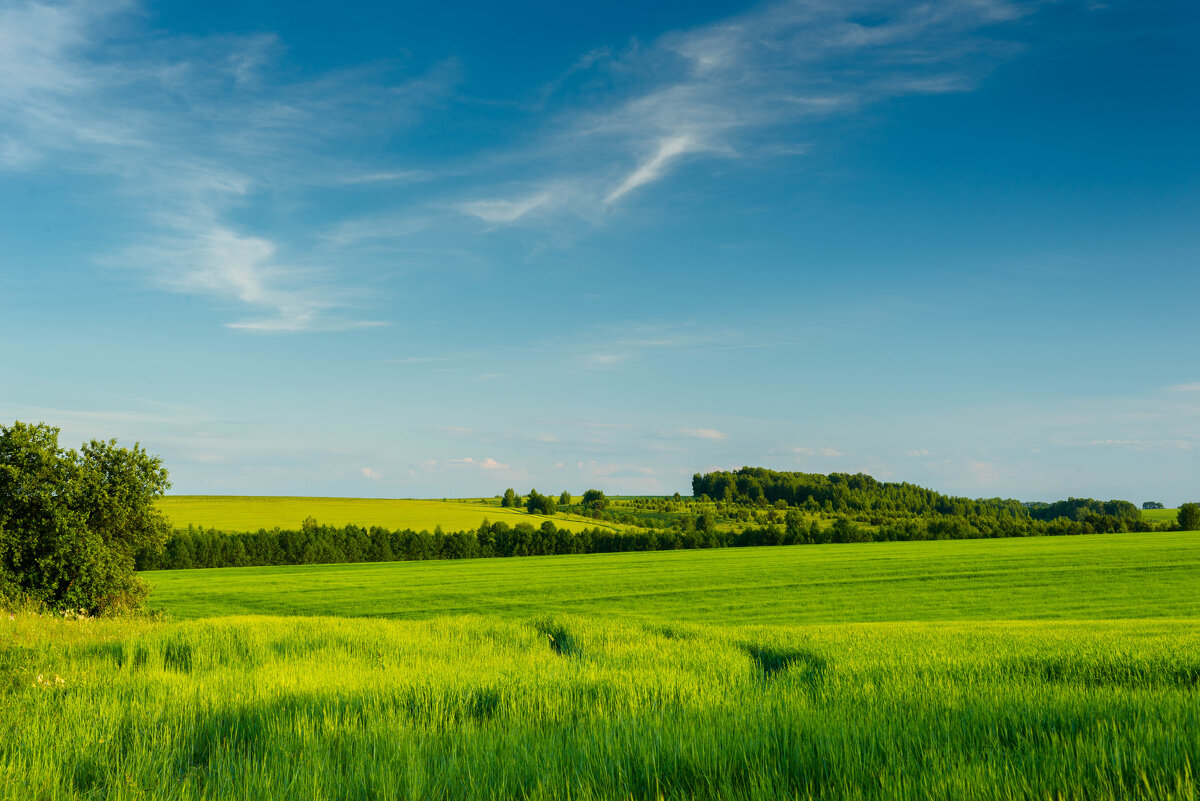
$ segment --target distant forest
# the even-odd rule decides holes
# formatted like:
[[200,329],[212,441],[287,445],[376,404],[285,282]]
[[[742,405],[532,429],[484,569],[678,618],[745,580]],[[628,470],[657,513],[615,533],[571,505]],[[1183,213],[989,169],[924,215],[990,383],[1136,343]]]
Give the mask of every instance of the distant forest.
[[815,474],[748,468],[694,475],[692,497],[609,498],[591,489],[577,505],[565,491],[558,500],[532,491],[525,500],[510,488],[499,501],[502,507],[526,505],[534,512],[572,511],[630,527],[623,531],[595,528],[574,533],[547,520],[539,526],[485,521],[475,530],[448,532],[322,525],[310,517],[298,530],[273,529],[254,532],[224,532],[191,528],[172,534],[161,554],[141,553],[136,561],[139,570],[240,566],[448,559],[782,545],[1076,535],[1200,528],[1200,506],[1184,503],[1177,524],[1144,521],[1138,508],[1130,502],[1071,498],[1051,504],[948,496],[913,484],[880,482],[865,474]]

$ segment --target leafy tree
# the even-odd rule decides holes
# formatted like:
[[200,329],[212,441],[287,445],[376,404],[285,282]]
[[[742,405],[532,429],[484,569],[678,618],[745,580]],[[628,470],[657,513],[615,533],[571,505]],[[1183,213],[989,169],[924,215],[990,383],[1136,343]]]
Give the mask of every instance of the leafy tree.
[[1179,508],[1177,516],[1178,525],[1181,530],[1188,531],[1193,531],[1200,530],[1200,503],[1184,503]]
[[0,597],[26,597],[52,607],[104,612],[136,607],[149,591],[133,572],[140,553],[161,553],[170,527],[154,503],[170,485],[160,458],[150,455],[137,444],[131,449],[117,447],[116,440],[88,442],[78,451],[58,447],[59,429],[45,424],[25,424],[18,421],[12,427],[0,426]]
[[567,490],[563,490],[559,497],[558,503],[563,506],[570,505],[572,501],[572,497],[571,493]]
[[518,497],[513,488],[507,488],[504,493],[501,502],[501,507],[515,507],[519,505]]
[[608,506],[608,500],[603,491],[595,489],[588,489],[582,497],[581,505],[586,509],[594,511],[600,511],[604,509]]
[[532,488],[526,502],[526,508],[529,513],[551,515],[555,514],[557,510],[557,503],[553,497],[540,494]]

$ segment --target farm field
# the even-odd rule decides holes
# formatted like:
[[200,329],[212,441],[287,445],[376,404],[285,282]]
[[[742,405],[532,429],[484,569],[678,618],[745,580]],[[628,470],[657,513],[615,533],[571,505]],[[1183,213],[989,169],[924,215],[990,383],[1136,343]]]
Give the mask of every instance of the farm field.
[[151,605],[166,608],[176,619],[54,619],[26,614],[0,615],[0,798],[337,799],[1040,799],[1200,799],[1200,600],[1200,537],[1195,532],[1055,538],[779,547],[628,554],[153,572]]
[[414,619],[470,613],[518,619],[548,613],[732,624],[920,620],[1078,619],[1200,616],[1200,535],[1192,532],[1042,538],[796,546],[465,560],[344,564],[148,572],[142,575],[154,588],[149,603],[181,618],[228,614],[370,616]]
[[176,529],[185,529],[189,524],[205,529],[213,528],[223,531],[254,531],[273,528],[298,529],[304,519],[311,516],[320,523],[337,526],[353,524],[365,527],[379,526],[391,529],[433,530],[440,525],[445,531],[474,530],[485,518],[493,522],[504,521],[512,525],[523,522],[538,526],[549,519],[557,526],[575,531],[596,527],[612,529],[617,526],[572,515],[557,514],[552,517],[530,514],[521,509],[500,507],[493,499],[426,500],[261,496],[180,496],[161,497],[158,506]]
[[1176,507],[1168,509],[1146,509],[1140,510],[1142,518],[1147,521],[1160,523],[1165,522],[1174,523],[1177,519],[1179,511]]

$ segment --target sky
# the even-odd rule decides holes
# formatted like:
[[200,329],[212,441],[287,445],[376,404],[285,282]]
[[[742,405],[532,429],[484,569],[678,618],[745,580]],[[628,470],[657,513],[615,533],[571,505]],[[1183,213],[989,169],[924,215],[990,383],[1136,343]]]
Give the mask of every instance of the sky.
[[49,422],[71,448],[93,438],[140,444],[164,459],[177,493],[413,497],[493,496],[506,488],[687,495],[692,473],[750,465],[809,472],[858,472],[974,497],[1200,500],[1200,48],[1200,7],[1189,2],[995,0],[597,3],[277,3],[0,0],[0,421]]

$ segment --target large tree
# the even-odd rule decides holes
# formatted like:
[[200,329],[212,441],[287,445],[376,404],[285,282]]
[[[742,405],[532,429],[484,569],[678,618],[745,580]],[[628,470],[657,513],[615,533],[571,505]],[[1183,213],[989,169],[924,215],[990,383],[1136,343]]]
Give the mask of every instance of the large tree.
[[0,597],[26,598],[52,607],[104,612],[136,607],[149,591],[134,573],[134,559],[140,551],[160,552],[170,530],[167,522],[154,503],[171,484],[160,459],[135,444],[132,449],[118,447],[116,441],[90,441],[78,451],[58,447],[59,429],[48,425],[16,422],[12,427],[0,426]]
[[1184,503],[1179,508],[1177,516],[1177,521],[1180,529],[1186,531],[1193,531],[1200,530],[1200,503]]

